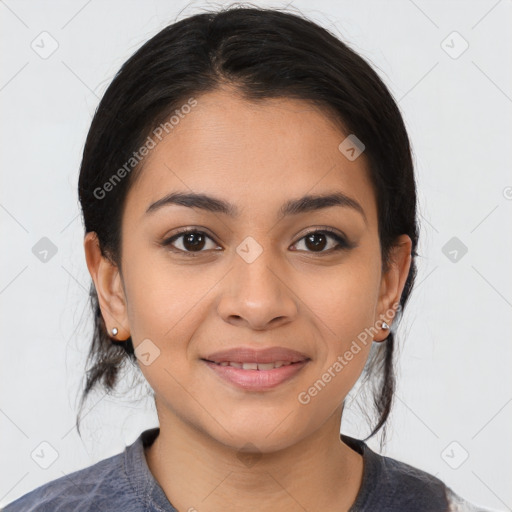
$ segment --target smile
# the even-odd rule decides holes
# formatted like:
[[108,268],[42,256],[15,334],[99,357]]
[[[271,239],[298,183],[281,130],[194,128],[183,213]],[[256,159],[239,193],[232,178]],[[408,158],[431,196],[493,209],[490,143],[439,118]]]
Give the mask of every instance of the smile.
[[271,370],[275,368],[279,368],[282,366],[287,366],[295,363],[288,362],[284,361],[278,361],[266,363],[260,363],[246,362],[242,363],[238,362],[229,362],[225,361],[221,362],[208,361],[221,366],[230,366],[241,369],[246,370],[261,370],[259,371]]
[[308,364],[309,359],[297,362],[288,362],[278,361],[267,363],[259,363],[221,362],[217,363],[209,360],[201,359],[214,372],[216,376],[238,388],[247,391],[264,391],[272,389],[295,377]]

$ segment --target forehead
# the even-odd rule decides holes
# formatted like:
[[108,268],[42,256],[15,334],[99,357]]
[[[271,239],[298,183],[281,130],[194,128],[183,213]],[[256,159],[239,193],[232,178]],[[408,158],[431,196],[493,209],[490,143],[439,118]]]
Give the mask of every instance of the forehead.
[[364,155],[351,162],[337,148],[348,135],[333,118],[312,103],[301,100],[285,98],[267,99],[256,103],[244,99],[234,91],[222,89],[196,97],[197,105],[180,116],[178,121],[160,141],[153,136],[156,144],[144,160],[140,175],[128,195],[129,211],[142,215],[150,203],[175,190],[202,193],[226,199],[239,206],[240,210],[251,214],[259,210],[278,209],[285,200],[306,195],[341,191],[357,200],[363,206],[369,223],[376,222],[375,200]]

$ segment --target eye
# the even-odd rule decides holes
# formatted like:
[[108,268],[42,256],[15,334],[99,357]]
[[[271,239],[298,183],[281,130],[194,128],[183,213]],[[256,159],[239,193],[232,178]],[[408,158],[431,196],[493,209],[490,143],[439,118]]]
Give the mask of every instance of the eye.
[[[209,249],[215,249],[219,247],[205,232],[192,228],[188,228],[163,241],[161,245],[165,247],[172,246],[174,252],[189,254],[204,252]],[[307,252],[320,253],[329,253],[343,249],[347,250],[355,246],[348,242],[344,237],[329,229],[325,229],[312,231],[300,239],[293,247],[298,245],[303,242]],[[208,241],[212,244],[208,248]]]
[[[207,240],[213,242],[213,246],[214,247],[206,247],[206,249],[214,249],[219,246],[212,241],[214,240],[204,232],[194,229],[188,229],[182,231],[163,241],[162,245],[166,247],[169,246],[173,246],[176,250],[176,252],[192,253],[197,252],[204,252],[203,250],[207,245]],[[178,240],[177,246],[173,245]]]
[[[348,249],[354,247],[346,239],[330,229],[324,229],[312,231],[300,239],[295,245],[299,244],[303,241],[306,248],[307,248],[307,252],[330,253],[342,249]],[[329,245],[328,240],[331,239],[331,246],[325,251],[325,247]],[[332,245],[332,241],[336,242]]]

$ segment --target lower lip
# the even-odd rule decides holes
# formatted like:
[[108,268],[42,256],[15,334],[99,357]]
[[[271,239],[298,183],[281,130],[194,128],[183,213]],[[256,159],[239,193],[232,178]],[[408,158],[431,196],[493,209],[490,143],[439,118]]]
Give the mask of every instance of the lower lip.
[[203,361],[222,378],[240,388],[251,391],[262,391],[271,389],[286,381],[294,376],[307,364],[308,360],[269,370],[245,370],[229,366],[222,366],[209,361]]

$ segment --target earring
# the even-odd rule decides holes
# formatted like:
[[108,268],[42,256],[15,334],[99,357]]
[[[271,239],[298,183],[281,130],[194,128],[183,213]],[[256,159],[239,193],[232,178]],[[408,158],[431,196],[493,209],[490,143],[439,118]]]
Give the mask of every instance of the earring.
[[391,327],[385,322],[382,323],[382,328],[384,329],[388,329]]
[[115,326],[112,330],[112,335],[115,336],[118,334],[118,330]]

